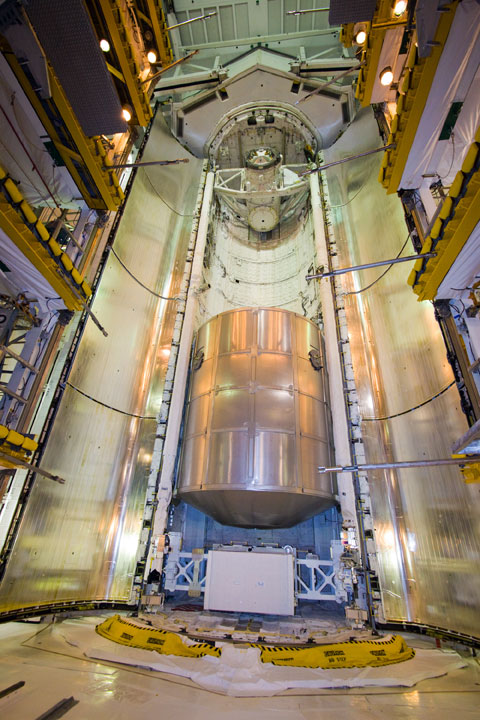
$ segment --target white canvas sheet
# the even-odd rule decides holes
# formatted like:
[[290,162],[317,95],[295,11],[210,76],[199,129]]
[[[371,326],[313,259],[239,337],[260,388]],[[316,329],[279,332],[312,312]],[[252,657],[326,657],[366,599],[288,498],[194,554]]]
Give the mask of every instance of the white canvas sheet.
[[273,696],[289,689],[304,689],[317,690],[330,688],[389,687],[410,687],[422,680],[443,675],[467,665],[456,652],[418,649],[413,660],[378,668],[357,668],[328,670],[277,666],[261,663],[260,650],[256,648],[239,648],[228,644],[222,645],[222,657],[185,658],[161,655],[157,653],[118,645],[97,636],[95,646],[84,648],[84,653],[88,658],[124,664],[188,678],[204,689],[234,697],[257,696]]
[[[403,174],[400,187],[406,189],[417,189],[422,183],[422,174],[438,170],[444,184],[448,185],[461,165],[464,156],[480,120],[480,108],[476,94],[477,85],[474,81],[480,62],[480,5],[474,0],[465,0],[458,7],[446,44],[444,48]],[[448,141],[437,142],[452,101],[466,101],[455,127],[455,145]],[[437,169],[438,154],[445,156]],[[452,163],[452,148],[455,155]]]

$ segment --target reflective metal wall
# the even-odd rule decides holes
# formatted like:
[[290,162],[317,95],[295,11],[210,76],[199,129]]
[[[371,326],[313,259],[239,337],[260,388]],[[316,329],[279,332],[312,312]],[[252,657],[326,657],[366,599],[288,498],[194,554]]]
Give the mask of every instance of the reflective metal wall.
[[[37,476],[0,592],[0,606],[2,610],[54,602],[81,600],[127,600],[130,592],[156,424],[155,420],[131,417],[99,405],[67,386],[41,465],[67,479],[63,486]],[[102,403],[132,414],[154,418],[160,404],[176,308],[174,302],[163,302],[140,286],[111,253],[92,308],[109,333],[106,339],[89,320],[69,379],[71,383]],[[131,272],[149,288],[168,297],[179,292],[202,162],[192,158],[189,164],[166,167],[148,167],[137,172],[113,248]],[[186,155],[157,118],[151,132],[143,160],[170,159]]]
[[[343,288],[348,294],[345,299],[353,362],[363,422],[362,427],[368,462],[449,457],[453,442],[468,428],[455,387],[417,410],[388,420],[367,420],[395,415],[428,399],[450,383],[453,378],[442,338],[430,302],[419,303],[407,282],[410,263],[394,265],[371,289],[362,290],[384,273],[384,267],[343,276]],[[389,620],[407,620],[480,635],[480,614],[477,607],[480,594],[480,530],[479,485],[465,485],[459,470],[454,467],[408,469],[400,472],[369,472],[384,611]],[[387,196],[377,179],[381,155],[332,168],[327,171],[333,225],[338,245],[340,267],[392,258],[398,254],[407,237],[401,204],[396,196]],[[380,145],[380,140],[374,119],[369,110],[361,113],[339,141],[326,155],[328,162]],[[408,242],[403,254],[412,254],[412,245]]]
[[324,362],[318,328],[306,318],[284,310],[260,308],[231,310],[215,317],[200,328],[196,340],[188,411],[178,489],[180,497],[224,524],[260,528],[289,527],[334,505],[331,476],[317,473],[318,465],[327,465],[331,461],[329,412],[324,381]]

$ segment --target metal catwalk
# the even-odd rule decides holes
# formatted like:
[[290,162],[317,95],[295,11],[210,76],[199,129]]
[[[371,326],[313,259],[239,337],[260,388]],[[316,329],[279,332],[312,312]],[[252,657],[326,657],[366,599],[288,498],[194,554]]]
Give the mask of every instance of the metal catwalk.
[[[480,546],[478,506],[478,485],[466,485],[457,467],[369,472],[384,610],[387,619],[415,621],[470,634],[479,634],[478,598],[480,594],[478,563]],[[343,276],[343,287],[348,294],[345,301],[354,369],[362,417],[381,418],[403,412],[431,397],[451,382],[453,377],[432,305],[428,302],[419,303],[406,281],[412,264],[404,263],[392,267],[381,280],[363,292],[357,292],[377,279],[386,268],[378,268]],[[407,232],[400,203],[395,195],[387,196],[377,179],[381,156],[374,156],[338,166],[327,171],[333,226],[338,245],[340,267],[396,257],[406,240]],[[368,462],[449,457],[453,443],[467,428],[456,387],[452,387],[440,397],[413,412],[392,419],[363,422],[362,427]],[[360,114],[343,136],[325,156],[328,162],[378,146],[381,140],[372,114],[369,110]],[[412,254],[412,246],[409,240],[402,254]]]
[[[160,300],[140,286],[125,270],[114,255],[110,255],[92,308],[110,335],[106,339],[89,319],[69,380],[75,386],[99,401],[125,412],[153,419],[131,417],[101,406],[67,386],[41,465],[67,479],[63,486],[37,476],[1,589],[0,606],[2,610],[55,602],[79,600],[127,600],[130,593],[155,430],[171,342],[176,303]],[[201,162],[192,157],[189,164],[166,167],[150,166],[137,172],[113,248],[130,271],[151,289],[168,297],[177,295],[182,277],[201,168]],[[171,159],[187,155],[170,135],[158,113],[142,160]]]

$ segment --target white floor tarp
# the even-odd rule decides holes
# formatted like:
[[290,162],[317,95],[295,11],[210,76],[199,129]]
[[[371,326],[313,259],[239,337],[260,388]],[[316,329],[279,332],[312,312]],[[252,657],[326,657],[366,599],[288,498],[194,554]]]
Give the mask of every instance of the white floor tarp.
[[[316,690],[333,688],[386,687],[412,687],[421,680],[441,676],[451,671],[464,667],[466,663],[455,651],[417,649],[415,657],[408,661],[378,668],[356,668],[329,670],[277,666],[261,663],[260,650],[256,648],[242,648],[228,644],[222,644],[222,656],[218,658],[207,656],[200,658],[186,658],[161,655],[155,652],[118,645],[99,637],[94,647],[82,648],[85,656],[92,659],[118,663],[188,678],[204,689],[235,697],[260,696],[273,696],[290,689],[305,689]],[[67,642],[75,644],[74,638],[65,637]]]

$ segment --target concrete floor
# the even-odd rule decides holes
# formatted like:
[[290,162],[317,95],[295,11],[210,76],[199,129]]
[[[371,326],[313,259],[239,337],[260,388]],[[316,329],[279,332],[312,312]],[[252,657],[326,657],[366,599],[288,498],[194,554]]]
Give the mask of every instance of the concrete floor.
[[[423,720],[450,720],[452,713],[463,720],[477,719],[480,702],[480,668],[476,659],[470,658],[467,667],[456,670],[444,677],[420,682],[414,688],[401,690],[390,688],[321,691],[314,695],[290,691],[281,696],[261,698],[238,698],[221,696],[198,688],[192,682],[134,668],[128,669],[112,663],[100,663],[74,656],[77,651],[74,647],[67,649],[48,641],[48,624],[8,623],[0,627],[0,670],[2,679],[0,691],[20,681],[26,682],[23,687],[0,700],[0,715],[3,720],[35,720],[64,698],[73,697],[80,702],[64,715],[69,720],[97,720],[114,717],[118,720],[142,720],[151,717],[204,720],[219,718],[230,720],[261,719],[266,720],[310,720],[331,716],[359,720],[417,718]],[[91,632],[92,625],[98,622],[98,618],[91,617],[80,620],[66,620],[64,625],[84,625],[85,631]],[[423,646],[430,641],[410,638],[408,643]]]

